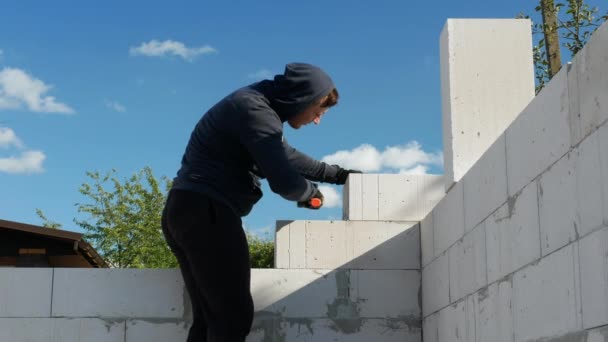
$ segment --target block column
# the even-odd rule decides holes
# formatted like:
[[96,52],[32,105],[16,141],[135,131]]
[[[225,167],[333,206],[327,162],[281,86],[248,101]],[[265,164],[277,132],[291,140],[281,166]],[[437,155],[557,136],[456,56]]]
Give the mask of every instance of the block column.
[[531,22],[527,19],[449,19],[445,25],[440,37],[440,56],[445,182],[446,191],[462,178],[481,156],[496,140],[535,96],[531,30]]

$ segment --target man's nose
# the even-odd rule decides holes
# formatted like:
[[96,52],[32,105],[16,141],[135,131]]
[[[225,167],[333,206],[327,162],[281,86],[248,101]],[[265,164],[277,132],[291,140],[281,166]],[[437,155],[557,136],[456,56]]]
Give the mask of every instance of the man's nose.
[[315,117],[317,118],[313,119],[313,121],[317,126],[320,122],[321,120],[321,117]]

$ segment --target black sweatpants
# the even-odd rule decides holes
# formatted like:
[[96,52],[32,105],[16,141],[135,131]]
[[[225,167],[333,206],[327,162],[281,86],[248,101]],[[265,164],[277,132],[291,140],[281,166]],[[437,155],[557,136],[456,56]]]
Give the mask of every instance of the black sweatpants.
[[187,342],[244,342],[251,328],[253,317],[253,302],[250,290],[250,271],[248,245],[240,217],[236,216],[229,207],[212,200],[200,193],[173,189],[169,194],[162,218],[162,228],[167,242],[179,262],[182,275],[190,297],[193,311],[193,323],[190,329]]

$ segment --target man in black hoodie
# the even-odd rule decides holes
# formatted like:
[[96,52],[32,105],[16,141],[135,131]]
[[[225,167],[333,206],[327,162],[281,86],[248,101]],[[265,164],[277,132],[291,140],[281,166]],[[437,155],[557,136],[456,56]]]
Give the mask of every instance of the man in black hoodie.
[[163,212],[162,227],[167,243],[177,258],[191,301],[193,312],[193,321],[187,341],[228,342],[243,342],[250,331],[253,318],[253,303],[250,291],[250,272],[248,246],[241,220],[262,196],[259,179],[267,178],[272,191],[307,208],[318,209],[309,204],[312,198],[324,198],[313,181],[340,184],[345,183],[349,173],[356,172],[315,160],[291,147],[283,136],[283,122],[295,129],[312,122],[318,124],[326,110],[337,103],[339,95],[331,78],[317,66],[301,63],[286,64],[284,74],[242,88],[227,96],[206,112],[193,130]]

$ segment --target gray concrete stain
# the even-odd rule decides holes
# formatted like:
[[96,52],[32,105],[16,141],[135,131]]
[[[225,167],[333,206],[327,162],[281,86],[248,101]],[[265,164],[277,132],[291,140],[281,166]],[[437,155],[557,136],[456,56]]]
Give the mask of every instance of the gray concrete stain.
[[502,221],[507,219],[511,219],[511,218],[515,212],[515,206],[517,201],[523,190],[522,190],[512,196],[509,197],[507,201],[507,205],[508,211],[507,215],[503,217],[499,217],[495,219],[495,222],[498,223]]
[[510,282],[512,288],[512,280],[514,273],[511,273],[499,279],[498,278],[498,283],[506,282]]
[[478,298],[479,302],[481,302],[485,300],[489,296],[489,292],[488,287],[483,287],[485,288],[481,288],[478,292]]
[[173,324],[178,325],[182,324],[185,325],[188,323],[182,319],[174,318],[134,318],[129,320],[130,324],[132,325],[136,325],[138,321],[145,322],[153,324]]
[[404,315],[406,316],[390,317],[385,319],[382,325],[389,329],[394,330],[398,330],[402,329],[403,325],[407,326],[410,332],[413,331],[422,329],[422,321],[421,317],[413,315]]
[[263,336],[261,342],[286,342],[286,335],[282,330],[281,325],[284,320],[282,314],[273,312],[265,311],[260,311],[255,313],[254,320],[251,330],[252,332],[259,331],[263,331]]
[[337,297],[331,304],[327,304],[327,316],[333,322],[330,326],[333,330],[347,334],[351,334],[360,331],[363,321],[360,317],[360,309],[358,305],[363,300],[351,301],[350,290],[351,286],[350,279],[350,270],[342,269],[335,272],[337,291]]
[[521,192],[515,195],[508,198],[508,217],[511,218],[515,212],[515,205],[518,199]]
[[364,321],[362,318],[357,318],[355,319],[331,319],[331,323],[329,326],[329,328],[337,332],[348,334],[353,334],[360,331]]
[[125,323],[125,319],[119,318],[104,318],[100,317],[99,319],[103,321],[104,321],[104,325],[106,328],[108,332],[110,332],[112,327],[117,324],[123,324]]
[[310,335],[314,335],[314,331],[312,326],[313,322],[312,319],[304,318],[286,318],[287,324],[288,322],[291,328],[294,324],[298,326],[298,335],[300,334],[301,330],[300,330],[302,326],[305,326],[310,334]]
[[587,342],[588,336],[588,331],[578,331],[580,332],[568,333],[568,334],[557,337],[551,337],[532,340],[529,340],[529,342]]

